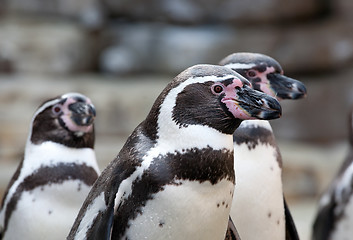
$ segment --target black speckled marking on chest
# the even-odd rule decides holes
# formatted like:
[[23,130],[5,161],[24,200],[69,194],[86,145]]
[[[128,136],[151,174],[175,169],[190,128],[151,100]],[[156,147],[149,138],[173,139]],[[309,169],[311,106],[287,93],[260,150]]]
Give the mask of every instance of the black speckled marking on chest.
[[[24,191],[30,191],[36,188],[45,186],[46,185],[63,183],[64,181],[71,180],[80,180],[89,186],[93,185],[93,184],[98,177],[97,172],[93,168],[88,166],[85,164],[64,163],[60,163],[54,166],[42,167],[32,174],[26,177],[21,184],[19,184],[15,192],[12,196],[6,207],[4,228],[4,232],[6,231],[10,217],[12,213],[16,208],[19,199]],[[61,174],[64,172],[66,174]]]
[[224,178],[235,183],[235,178],[233,164],[233,155],[230,151],[214,150],[211,147],[206,149],[191,149],[181,153],[171,153],[155,158],[151,165],[143,174],[141,178],[134,181],[132,187],[132,193],[124,203],[119,207],[119,211],[115,214],[113,233],[114,236],[123,236],[129,227],[128,222],[131,219],[135,219],[138,215],[142,213],[141,209],[145,206],[147,201],[153,199],[153,194],[164,190],[165,186],[170,184],[175,185],[180,185],[174,180],[185,180],[202,182],[209,181],[214,185]]
[[282,168],[283,164],[282,157],[278,147],[275,140],[275,136],[274,136],[272,131],[268,129],[264,128],[260,126],[255,127],[251,125],[247,127],[244,127],[240,126],[233,135],[233,142],[239,145],[246,143],[249,150],[250,151],[254,151],[256,147],[260,144],[267,144],[271,146],[275,149],[276,159],[279,167]]
[[244,143],[248,146],[249,150],[251,150],[255,148],[258,144],[268,144],[276,148],[276,144],[274,136],[272,132],[272,131],[262,127],[255,127],[250,125],[249,127],[242,127],[242,126],[237,129],[233,135],[233,142],[234,142],[238,145],[240,145]]

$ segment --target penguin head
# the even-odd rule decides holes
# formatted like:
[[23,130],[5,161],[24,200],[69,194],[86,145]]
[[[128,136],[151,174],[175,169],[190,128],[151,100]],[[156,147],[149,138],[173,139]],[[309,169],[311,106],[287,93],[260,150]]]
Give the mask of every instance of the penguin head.
[[93,148],[94,142],[94,120],[96,116],[95,108],[90,99],[83,95],[78,93],[67,93],[59,97],[45,101],[38,109],[34,115],[32,121],[30,139],[32,143],[37,144],[47,141],[51,141],[63,144],[70,147],[89,147]]
[[279,100],[284,99],[299,99],[306,96],[306,89],[304,84],[297,80],[287,77],[283,74],[283,70],[279,63],[274,59],[266,55],[255,53],[246,53],[235,53],[228,56],[221,61],[220,65],[228,67],[239,73],[250,81],[254,89],[268,94],[275,97]]
[[253,119],[272,119],[280,117],[281,113],[281,107],[276,99],[268,95],[252,89],[250,82],[232,70],[225,67],[212,65],[196,65],[187,69],[178,75],[164,90],[157,100],[148,118],[147,119],[153,120],[153,116],[158,115],[159,126],[167,123],[171,119],[179,128],[194,125],[204,125],[215,129],[223,133],[232,134],[242,121],[240,120]]

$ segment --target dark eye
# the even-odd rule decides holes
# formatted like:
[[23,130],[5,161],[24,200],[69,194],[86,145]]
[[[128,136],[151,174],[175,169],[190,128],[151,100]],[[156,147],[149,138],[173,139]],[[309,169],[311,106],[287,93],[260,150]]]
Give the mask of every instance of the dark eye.
[[214,85],[213,88],[213,92],[218,94],[222,92],[223,91],[223,87],[220,85]]
[[255,77],[257,75],[255,70],[250,70],[247,72],[247,76],[253,78],[251,77]]
[[62,106],[58,104],[54,105],[52,108],[52,112],[56,115],[60,114],[62,111]]

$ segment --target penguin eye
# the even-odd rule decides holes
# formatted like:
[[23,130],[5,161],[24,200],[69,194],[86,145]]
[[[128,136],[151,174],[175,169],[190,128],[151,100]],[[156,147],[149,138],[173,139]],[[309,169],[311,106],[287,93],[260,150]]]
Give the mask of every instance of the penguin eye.
[[56,115],[60,115],[58,114],[62,113],[62,106],[58,104],[54,105],[52,108],[52,112]]
[[218,84],[217,84],[212,87],[213,93],[218,94],[222,92],[223,90],[223,86]]
[[249,70],[247,73],[247,76],[251,78],[255,77],[257,75],[255,70],[251,70],[253,69]]

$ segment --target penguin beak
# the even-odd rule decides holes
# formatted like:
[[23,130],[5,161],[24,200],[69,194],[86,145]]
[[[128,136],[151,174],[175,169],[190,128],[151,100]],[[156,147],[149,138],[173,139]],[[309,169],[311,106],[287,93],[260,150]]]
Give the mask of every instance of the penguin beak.
[[236,105],[238,106],[237,111],[243,111],[249,118],[239,118],[242,119],[261,119],[266,120],[275,119],[280,117],[282,112],[281,107],[278,101],[274,98],[270,96],[259,91],[253,89],[248,86],[244,86],[244,87],[237,90],[237,94],[238,98],[234,100]]
[[82,102],[74,102],[68,106],[69,110],[72,112],[71,117],[72,121],[73,121],[79,126],[88,126],[92,124],[96,115],[96,111],[93,105]]
[[297,80],[290,78],[278,73],[272,73],[267,75],[267,79],[269,80],[270,86],[270,87],[276,94],[277,99],[298,99],[306,97],[307,91],[305,85],[301,82]]

